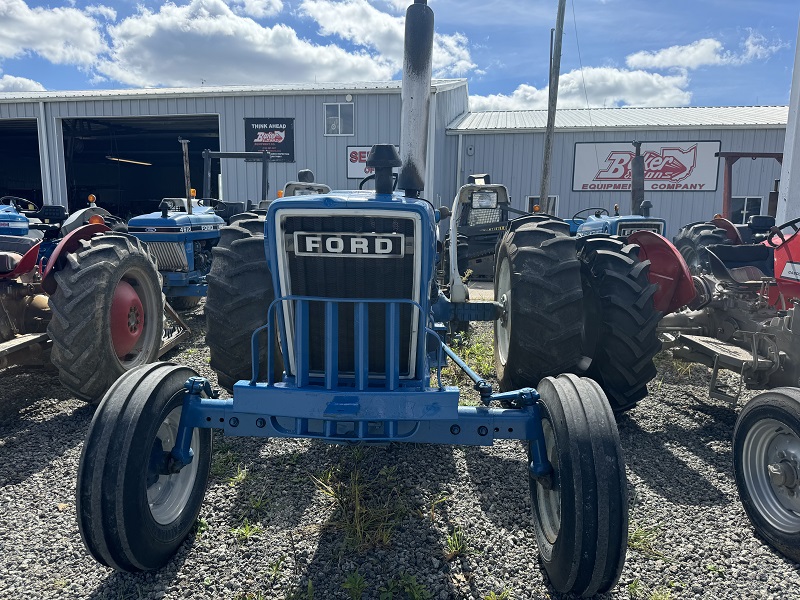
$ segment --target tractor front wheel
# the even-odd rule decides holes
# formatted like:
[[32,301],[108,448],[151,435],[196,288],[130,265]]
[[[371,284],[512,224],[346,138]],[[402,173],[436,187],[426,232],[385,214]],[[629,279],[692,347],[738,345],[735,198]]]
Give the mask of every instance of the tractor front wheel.
[[600,383],[614,411],[618,413],[634,407],[639,400],[647,395],[647,384],[656,374],[653,358],[661,348],[656,329],[662,314],[654,308],[653,297],[658,288],[648,280],[649,262],[638,260],[638,245],[624,243],[621,239],[603,236],[582,238],[579,243],[578,258],[581,264],[581,277],[584,296],[584,322],[583,355],[591,360],[585,374]]
[[[554,588],[560,592],[588,596],[609,591],[618,581],[625,561],[628,535],[628,507],[625,465],[614,416],[602,391],[595,381],[565,373],[557,378],[545,377],[538,386],[546,453],[553,470],[548,479],[529,477],[536,540],[543,566]],[[529,450],[529,462],[533,459]]]
[[[207,323],[207,344],[210,350],[212,368],[217,372],[219,385],[229,391],[238,380],[250,379],[252,370],[251,339],[253,331],[267,322],[268,307],[275,297],[264,248],[264,218],[256,214],[255,218],[238,220],[234,225],[222,227],[220,241],[212,250],[213,255],[212,268],[207,277],[208,291],[205,307]],[[262,333],[260,341],[260,374],[266,379],[267,357],[266,333]],[[283,367],[278,345],[274,342],[275,354],[274,373],[277,380],[281,379]]]
[[542,377],[573,370],[580,359],[582,320],[582,295],[579,264],[576,257],[575,238],[568,236],[569,228],[565,222],[553,220],[528,221],[505,233],[498,247],[494,289],[495,298],[503,307],[502,317],[495,322],[494,331],[496,368],[501,390],[505,391],[525,387],[535,387]]
[[735,424],[733,444],[734,472],[739,495],[745,510],[757,533],[776,549],[791,560],[800,563],[800,388],[777,388],[754,397],[745,406]]
[[190,463],[176,472],[169,465],[170,452],[175,446],[185,393],[184,383],[196,374],[193,370],[168,363],[153,363],[128,372],[109,389],[94,416],[83,447],[78,470],[76,497],[79,528],[85,547],[96,560],[117,570],[132,572],[158,569],[169,561],[194,526],[204,497],[211,461],[211,429],[193,429],[190,445],[193,457]]
[[79,249],[67,255],[62,267],[54,272],[57,289],[48,299],[53,316],[48,326],[48,333],[53,342],[51,361],[58,370],[61,382],[79,398],[95,403],[119,376],[132,368],[152,362],[157,358],[163,331],[163,298],[160,275],[145,245],[134,237],[120,234],[105,234],[81,241]]

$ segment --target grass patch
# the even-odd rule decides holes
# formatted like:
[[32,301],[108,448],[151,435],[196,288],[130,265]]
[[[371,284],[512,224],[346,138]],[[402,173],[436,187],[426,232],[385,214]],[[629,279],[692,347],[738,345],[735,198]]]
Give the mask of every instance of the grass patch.
[[345,547],[361,551],[374,547],[388,545],[395,526],[406,512],[406,508],[396,476],[397,466],[384,466],[377,472],[367,472],[362,461],[364,454],[362,448],[350,455],[350,459],[328,469],[317,477],[311,477],[318,489],[332,500],[337,508],[328,526],[343,533]]
[[253,537],[262,533],[264,529],[259,525],[251,522],[247,519],[245,519],[240,526],[231,529],[231,533],[236,537],[237,541],[241,543],[246,541]]
[[663,554],[654,547],[661,536],[661,528],[658,526],[644,526],[635,522],[631,522],[633,526],[629,533],[628,544],[628,548],[635,550],[647,556],[655,557],[663,559],[665,558]]
[[237,471],[235,474],[228,478],[228,483],[230,486],[234,486],[244,482],[248,476],[248,471],[247,466],[237,465]]
[[448,562],[460,556],[465,556],[468,552],[468,547],[466,535],[460,526],[456,526],[451,533],[447,536],[446,543],[445,557]]
[[226,445],[216,450],[213,454],[210,472],[211,476],[216,478],[227,477],[240,462],[239,457],[235,451],[229,446]]
[[342,587],[348,594],[351,600],[361,600],[362,597],[366,588],[366,580],[356,571],[349,574],[342,585]]

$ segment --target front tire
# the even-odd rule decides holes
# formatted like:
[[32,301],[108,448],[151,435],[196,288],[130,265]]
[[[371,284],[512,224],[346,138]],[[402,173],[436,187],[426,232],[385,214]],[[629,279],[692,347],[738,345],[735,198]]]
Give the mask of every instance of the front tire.
[[[223,227],[219,243],[212,249],[213,257],[211,270],[207,277],[208,291],[205,307],[207,326],[206,342],[210,350],[211,360],[210,365],[217,373],[219,385],[230,392],[237,381],[251,378],[252,367],[251,338],[253,331],[267,322],[268,307],[274,298],[274,290],[264,250],[264,217],[257,217],[237,221],[235,225]],[[262,333],[260,341],[260,374],[266,378],[267,360],[267,350],[266,333]],[[275,365],[273,374],[280,381],[283,367],[277,342],[274,346]]]
[[573,370],[580,359],[582,320],[582,295],[579,264],[576,257],[575,238],[570,237],[568,225],[564,222],[553,220],[531,220],[505,232],[497,251],[497,270],[494,283],[495,299],[504,305],[504,315],[494,324],[495,346],[495,363],[501,390],[505,391],[525,387],[535,387],[542,377]]
[[156,360],[162,339],[164,302],[161,286],[161,278],[146,246],[135,237],[119,234],[105,234],[81,241],[79,249],[67,255],[61,268],[54,273],[57,288],[48,300],[53,316],[48,326],[48,333],[53,342],[51,360],[59,372],[59,380],[77,397],[95,404],[118,377],[129,370]]
[[757,533],[782,554],[793,561],[800,563],[800,388],[777,388],[755,397],[745,405],[737,420],[734,431],[733,446],[734,470],[738,492],[745,510]]
[[554,588],[560,592],[587,596],[608,591],[616,585],[625,562],[628,534],[627,484],[624,460],[614,416],[602,391],[595,381],[565,373],[557,378],[546,377],[538,387],[547,456],[553,468],[549,487],[529,476],[535,534],[542,563]]
[[637,245],[625,243],[619,239],[604,236],[583,238],[579,242],[578,258],[581,264],[581,277],[584,296],[584,324],[583,355],[591,359],[586,374],[601,385],[614,411],[619,413],[634,407],[639,400],[647,395],[647,383],[657,375],[653,358],[662,347],[656,332],[662,314],[653,307],[653,298],[658,286],[649,282],[649,261],[639,261]]
[[183,383],[196,374],[193,370],[168,363],[153,363],[128,372],[109,389],[92,420],[80,459],[77,481],[77,511],[79,528],[85,547],[96,560],[117,570],[132,572],[158,569],[169,561],[193,527],[201,506],[209,474],[211,455],[211,430],[195,429],[190,440],[194,459],[177,473],[167,475],[163,468],[165,453],[169,453],[174,445],[186,390]]

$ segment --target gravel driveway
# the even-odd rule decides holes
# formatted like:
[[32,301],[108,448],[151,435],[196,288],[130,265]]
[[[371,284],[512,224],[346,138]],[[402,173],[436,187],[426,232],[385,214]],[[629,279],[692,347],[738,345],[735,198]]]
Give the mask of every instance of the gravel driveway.
[[[76,524],[74,489],[79,454],[94,410],[62,389],[55,374],[44,369],[10,368],[0,373],[0,598],[237,598],[317,598],[394,598],[556,598],[539,566],[531,521],[523,449],[519,442],[503,442],[490,449],[407,445],[356,448],[301,441],[226,438],[216,435],[212,475],[196,533],[184,544],[176,558],[161,572],[137,575],[119,574],[97,564],[85,553]],[[731,436],[738,408],[707,397],[708,372],[705,367],[681,365],[662,352],[658,377],[651,383],[650,396],[618,423],[628,468],[631,509],[631,541],[621,581],[609,598],[800,598],[800,568],[780,557],[755,537],[738,499],[732,475]],[[168,357],[213,379],[203,341],[203,316],[189,316],[195,339]],[[355,518],[351,509],[356,497],[365,509]],[[483,326],[476,335],[490,339],[490,328]]]

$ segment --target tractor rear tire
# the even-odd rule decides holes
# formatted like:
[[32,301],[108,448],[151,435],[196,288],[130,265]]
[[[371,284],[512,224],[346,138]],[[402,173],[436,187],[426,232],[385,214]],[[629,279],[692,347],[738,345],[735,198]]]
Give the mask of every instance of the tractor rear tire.
[[199,296],[173,296],[167,298],[168,303],[176,310],[188,310],[194,308],[200,303],[201,297]]
[[712,223],[708,222],[691,224],[683,227],[674,239],[674,244],[683,257],[692,275],[698,275],[708,270],[708,263],[703,251],[707,246],[719,244],[728,245],[732,244],[725,231]]
[[194,429],[191,438],[192,461],[176,473],[165,473],[165,458],[175,444],[185,393],[184,383],[197,373],[189,368],[161,362],[140,367],[125,374],[109,389],[94,416],[83,447],[77,475],[76,504],[79,529],[86,549],[100,563],[120,571],[134,572],[158,569],[168,563],[194,526],[203,500],[211,463],[211,429]]
[[541,378],[575,370],[581,355],[582,307],[582,294],[579,263],[577,259],[575,238],[570,237],[567,223],[556,220],[530,221],[505,232],[499,246],[494,286],[496,300],[504,304],[504,315],[494,324],[495,362],[500,388],[504,391],[526,387],[535,387]]
[[[528,472],[535,533],[541,561],[553,587],[560,592],[588,596],[609,591],[618,581],[625,561],[628,536],[628,503],[625,464],[614,416],[602,391],[595,381],[570,374],[564,374],[556,378],[546,377],[539,384],[541,414],[547,457],[553,469],[548,482],[536,479]],[[533,459],[529,444],[528,464]]]
[[657,327],[662,314],[654,308],[653,299],[658,287],[648,281],[649,261],[640,261],[638,257],[639,246],[625,243],[619,238],[599,236],[582,238],[579,242],[578,258],[581,264],[581,275],[584,303],[584,322],[583,355],[591,360],[585,374],[599,383],[605,392],[614,411],[619,413],[634,407],[638,401],[647,395],[647,383],[657,375],[653,357],[662,349],[657,334]]
[[[222,227],[220,241],[212,250],[213,255],[212,268],[207,277],[208,291],[205,307],[207,326],[206,340],[211,356],[210,366],[217,372],[219,385],[230,392],[237,381],[251,378],[252,369],[251,338],[253,331],[267,322],[268,308],[275,296],[264,248],[264,216],[237,221],[234,225]],[[266,378],[267,360],[267,334],[263,331],[260,337],[259,373],[262,378]],[[277,381],[282,377],[283,364],[277,343],[273,343],[274,351],[274,375]]]
[[800,388],[775,388],[758,395],[748,402],[740,413],[735,426],[733,440],[734,475],[739,495],[745,510],[757,533],[782,554],[800,564],[800,497],[797,493],[797,482],[800,477]]
[[127,371],[157,359],[163,332],[164,297],[161,288],[162,282],[154,261],[144,243],[132,236],[120,234],[105,234],[81,241],[79,249],[67,255],[62,267],[53,273],[57,287],[48,300],[52,315],[47,331],[53,342],[51,361],[58,370],[60,382],[79,398],[96,404],[117,378]]

